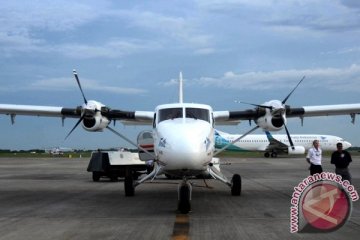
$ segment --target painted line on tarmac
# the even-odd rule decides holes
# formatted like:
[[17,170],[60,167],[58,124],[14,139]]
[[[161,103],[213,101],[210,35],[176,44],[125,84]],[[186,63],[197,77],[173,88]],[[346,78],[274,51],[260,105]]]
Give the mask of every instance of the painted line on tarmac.
[[190,226],[189,219],[189,215],[185,214],[178,214],[177,213],[176,218],[174,225],[173,232],[171,239],[172,240],[189,240],[189,230]]

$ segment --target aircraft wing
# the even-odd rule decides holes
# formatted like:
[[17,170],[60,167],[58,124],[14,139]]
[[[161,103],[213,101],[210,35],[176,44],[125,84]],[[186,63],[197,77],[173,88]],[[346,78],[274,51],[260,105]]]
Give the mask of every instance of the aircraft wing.
[[[5,114],[14,117],[17,115],[36,116],[52,117],[71,118],[81,118],[82,112],[82,107],[73,108],[69,108],[53,106],[46,106],[26,105],[4,104],[0,104],[0,114]],[[110,109],[106,107],[102,107],[101,110],[94,110],[101,112],[101,115],[111,120],[118,120],[123,121],[128,124],[151,124],[154,116],[154,112],[146,111],[121,111],[123,110]]]
[[0,104],[0,114],[13,115],[23,115],[36,116],[57,117],[61,117],[65,115],[67,117],[75,117],[80,116],[80,113],[77,113],[76,109],[68,109],[60,107],[51,106],[46,106],[24,105],[4,104]]
[[286,113],[288,117],[307,117],[322,116],[337,115],[356,114],[360,114],[360,104],[339,104],[337,105],[329,105],[309,106],[305,106],[301,108],[287,108],[287,109]]
[[[360,102],[355,104],[346,104],[330,105],[308,106],[294,108],[286,105],[284,109],[287,118],[298,117],[302,118],[305,117],[328,116],[333,115],[348,115],[355,116],[356,114],[360,114]],[[217,123],[221,125],[224,122],[234,122],[242,120],[255,120],[266,115],[267,112],[265,108],[261,107],[239,111],[214,111],[214,117]]]

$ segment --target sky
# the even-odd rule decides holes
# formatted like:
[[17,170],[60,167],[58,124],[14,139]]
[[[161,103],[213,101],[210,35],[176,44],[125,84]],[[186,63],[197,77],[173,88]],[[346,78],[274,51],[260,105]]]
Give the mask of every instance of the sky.
[[[334,104],[360,103],[360,2],[355,0],[291,0],[287,1],[269,0],[223,0],[95,1],[64,1],[58,0],[10,1],[0,0],[0,103],[69,107],[73,108],[82,104],[83,100],[72,73],[73,68],[77,70],[87,99],[98,100],[112,109],[154,111],[156,105],[178,101],[178,77],[181,70],[184,78],[184,101],[208,104],[215,110],[242,110],[253,107],[236,101],[260,104],[273,99],[283,100],[304,75],[306,78],[286,103],[294,107]],[[65,142],[65,137],[76,123],[76,119],[66,119],[63,127],[59,118],[17,116],[13,126],[9,116],[1,115],[0,120],[0,149],[14,149],[50,148],[55,146],[92,149],[111,147],[129,146],[125,141],[107,130],[101,133],[87,132],[79,126]],[[303,127],[299,118],[288,119],[288,130],[294,134],[308,133],[336,135],[344,138],[356,146],[360,146],[360,115],[353,125],[349,116],[305,118]],[[118,122],[114,128],[136,142],[137,133],[151,126],[124,126]],[[236,134],[244,133],[252,127],[247,121],[235,127],[217,127],[221,130]]]

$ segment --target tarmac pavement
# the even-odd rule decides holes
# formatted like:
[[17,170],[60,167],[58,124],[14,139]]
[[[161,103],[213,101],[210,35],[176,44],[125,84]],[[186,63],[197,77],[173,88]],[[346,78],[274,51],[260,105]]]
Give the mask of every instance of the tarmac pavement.
[[[284,158],[270,159],[262,158],[222,159],[231,165],[220,166],[230,179],[233,173],[239,173],[242,177],[242,194],[238,197],[231,196],[229,187],[215,180],[193,180],[192,210],[187,216],[176,212],[178,180],[169,180],[164,177],[160,177],[151,182],[137,186],[134,197],[125,197],[123,182],[112,182],[106,178],[98,182],[93,182],[90,173],[86,172],[89,159],[67,158],[21,158],[0,158],[0,240],[49,239],[173,239],[268,239],[357,239],[360,234],[360,201],[353,202],[351,217],[339,230],[329,233],[290,233],[290,212],[291,200],[294,189],[309,173],[304,157],[298,158]],[[360,192],[360,157],[354,157],[351,166],[354,187]],[[323,158],[323,171],[334,172],[334,167],[329,163],[329,159]]]

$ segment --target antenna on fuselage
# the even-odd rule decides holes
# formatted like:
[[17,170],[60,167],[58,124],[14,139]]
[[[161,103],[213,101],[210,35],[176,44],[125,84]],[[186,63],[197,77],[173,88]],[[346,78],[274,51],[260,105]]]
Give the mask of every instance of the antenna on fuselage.
[[179,77],[179,103],[183,103],[183,83],[182,72],[180,72]]

